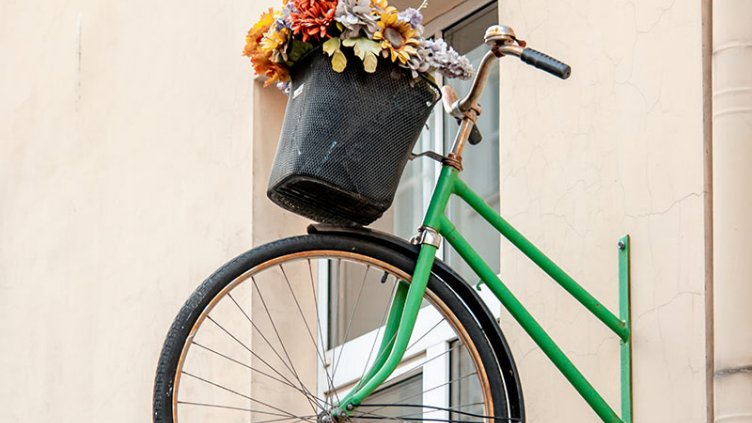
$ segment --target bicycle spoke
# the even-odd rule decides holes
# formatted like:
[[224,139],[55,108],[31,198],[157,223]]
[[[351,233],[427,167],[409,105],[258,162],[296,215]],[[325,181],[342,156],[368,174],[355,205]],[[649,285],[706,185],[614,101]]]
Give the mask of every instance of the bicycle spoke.
[[[385,326],[388,315],[390,302],[393,298],[398,284],[395,277],[395,283],[393,286],[389,296],[387,297],[382,318],[381,323],[377,330],[373,343],[371,347],[367,358],[364,364],[363,371],[360,378],[361,382],[364,377],[366,372],[368,368],[368,364],[378,342],[379,334],[381,330]],[[376,360],[378,360],[382,354],[380,354]],[[385,276],[389,273],[384,272]]]
[[358,409],[358,412],[364,415],[352,415],[353,418],[374,419],[380,419],[404,421],[425,421],[448,422],[454,422],[473,423],[470,421],[464,420],[433,418],[426,418],[425,415],[433,412],[444,411],[465,416],[481,418],[484,419],[481,423],[485,422],[489,420],[511,422],[518,422],[522,420],[518,418],[510,418],[491,416],[457,410],[458,408],[485,404],[482,402],[464,404],[452,407],[442,407],[420,404],[403,404],[398,402],[390,404],[363,404],[358,407],[380,407],[373,411],[389,407],[425,409],[432,409],[427,412],[422,411],[411,414],[403,415],[396,417],[388,416]]
[[[486,404],[483,402],[474,402],[476,403],[463,404],[452,407],[442,407],[420,404],[401,404],[397,403],[389,404],[363,404],[362,407],[374,407],[379,406],[383,407],[396,406],[400,408],[432,409],[429,412],[422,411],[411,414],[399,416],[403,418],[409,418],[415,416],[424,416],[427,414],[443,411],[447,411],[456,414],[487,419],[496,419],[496,417],[462,411],[457,409],[459,408]],[[509,421],[516,421],[520,419],[508,418]]]
[[186,401],[177,401],[178,404],[202,407],[224,409],[236,411],[241,411],[280,417],[285,416],[279,419],[265,420],[261,422],[255,422],[258,423],[268,423],[285,421],[290,420],[299,420],[310,419],[316,417],[315,415],[305,416],[286,417],[285,415],[277,413],[266,412],[261,410],[256,410],[251,408],[231,406],[216,404],[203,403]]
[[443,322],[447,319],[443,317],[435,324],[422,335],[412,343],[406,348],[406,351],[413,347],[420,341],[423,339],[431,332]]
[[[457,420],[434,418],[427,418],[413,417],[409,418],[403,417],[394,417],[376,414],[365,412],[364,411],[362,415],[352,416],[357,419],[378,420],[390,420],[404,422],[413,422],[417,421],[422,422],[437,422],[452,423],[456,422],[467,423],[486,423],[486,421],[482,420],[475,421]],[[501,420],[501,419],[494,419],[497,420]],[[502,419],[505,420],[509,419]]]
[[[267,260],[271,265],[248,269],[246,278],[226,289],[201,314],[202,332],[193,331],[183,345],[197,347],[183,350],[185,354],[195,353],[176,369],[185,387],[175,386],[172,407],[178,407],[183,421],[211,417],[217,421],[241,421],[257,423],[317,423],[322,413],[332,410],[342,393],[362,387],[374,366],[390,354],[399,331],[385,332],[398,287],[406,288],[410,284],[409,268],[401,269],[381,260],[344,247],[342,252],[323,243],[321,249]],[[387,420],[399,423],[468,423],[519,422],[513,418],[485,416],[489,414],[509,415],[504,410],[491,406],[488,388],[481,377],[482,397],[475,383],[480,367],[461,361],[462,373],[456,374],[453,365],[448,375],[428,377],[437,367],[448,366],[448,358],[466,346],[457,337],[467,317],[454,311],[463,304],[439,289],[426,294],[419,310],[415,328],[404,345],[406,352],[394,374],[350,412],[348,421]],[[456,398],[453,385],[461,384],[463,394]],[[403,378],[411,382],[398,386]],[[426,379],[420,384],[421,372]]]
[[241,341],[221,325],[217,322],[209,315],[207,315],[207,320],[211,321],[225,333],[233,339],[242,347],[248,351],[256,358],[264,364],[281,378],[289,384],[293,383],[283,375],[265,360],[257,355],[253,350],[248,347]]
[[344,335],[343,342],[342,346],[341,346],[337,360],[333,359],[334,363],[334,367],[332,373],[332,379],[334,379],[339,365],[341,360],[342,354],[348,342],[349,334],[354,317],[360,302],[365,285],[369,270],[370,270],[370,265],[368,265],[364,274],[362,282],[357,295],[355,304],[351,312],[351,316],[348,322],[346,330]]
[[[300,385],[302,389],[310,394],[295,370],[293,363],[291,361],[289,367],[286,362],[285,362],[260,329],[256,325],[241,306],[239,304],[232,295],[232,293],[228,293],[228,296],[242,314],[251,325],[259,334],[261,337],[267,344],[271,350],[279,359],[282,363],[293,375]],[[306,394],[306,398],[310,404],[313,412],[316,413],[316,407]]]
[[[308,266],[312,292],[313,296],[316,319],[317,325],[317,332],[319,336],[319,340],[321,344],[321,349],[326,348],[326,344],[324,339],[321,320],[319,315],[318,304],[318,298],[314,284],[314,279],[312,267],[310,259],[307,259]],[[327,370],[325,364],[322,370],[326,372],[327,382],[330,391],[334,389],[333,384],[333,377],[330,378]],[[325,397],[324,402],[327,407],[325,407],[325,410],[328,406],[328,404]],[[317,346],[317,351],[319,349]]]
[[[287,358],[290,363],[292,363],[291,359],[283,341],[275,324],[265,300],[264,299],[261,291],[254,277],[251,278],[252,283],[258,294],[263,307],[275,334],[279,342],[284,354]],[[299,380],[303,389],[307,391],[309,390],[301,383],[303,382]],[[317,398],[317,395],[310,394]],[[324,401],[325,406],[327,401]]]
[[[470,376],[478,374],[477,372],[473,372],[466,375],[449,381],[433,387],[416,394],[407,397],[393,404],[396,405],[403,404],[404,402],[417,397],[425,394],[425,393],[433,391],[437,389],[448,385],[464,379]],[[377,411],[382,409],[385,407],[381,407],[376,409],[372,411]],[[361,404],[362,407],[364,404]]]
[[276,419],[266,420],[255,422],[256,423],[269,423],[285,421],[289,420],[296,421],[296,420],[303,421],[310,421],[310,419],[314,419],[314,423],[315,421],[316,415],[311,416],[299,417],[292,419],[294,418],[286,418]]
[[[248,369],[254,372],[258,373],[282,384],[288,386],[293,389],[307,397],[311,394],[304,391],[288,382],[275,377],[252,366],[235,359],[219,352],[213,349],[196,342],[197,341],[192,341],[192,344],[197,346],[225,359],[231,362],[235,363]],[[314,396],[311,398],[317,401],[317,404],[320,400],[321,402],[320,398]]]
[[[252,397],[236,391],[232,389],[206,379],[183,370],[182,374],[189,376],[208,384],[241,397],[262,405],[282,413],[287,416],[295,418],[300,418],[278,407],[273,406],[265,402],[256,399]],[[269,412],[265,412],[265,414],[269,414]]]
[[[389,302],[393,297],[388,297],[384,315],[380,326],[377,330],[376,336],[367,360],[360,378],[362,383],[362,379],[365,375],[371,355],[378,340],[378,334],[382,327],[384,327],[388,315],[389,307],[388,309]],[[446,320],[443,316],[440,320],[407,347],[406,351],[413,347],[421,340],[442,323]],[[410,370],[411,371],[418,367],[422,366],[426,363],[443,355],[454,349],[454,347],[439,355],[434,357],[429,360]],[[374,363],[379,361],[388,350],[386,349],[381,351],[375,359]],[[396,338],[397,332],[394,332],[387,343],[391,343]],[[393,296],[395,290],[398,282],[395,277],[395,283],[391,295]]]
[[298,310],[316,351],[317,355],[320,360],[321,364],[325,370],[330,388],[331,392],[333,392],[339,402],[339,398],[334,387],[333,380],[328,371],[326,371],[326,362],[314,338],[308,322],[292,287],[287,274],[280,263],[279,267],[284,277],[289,290]]

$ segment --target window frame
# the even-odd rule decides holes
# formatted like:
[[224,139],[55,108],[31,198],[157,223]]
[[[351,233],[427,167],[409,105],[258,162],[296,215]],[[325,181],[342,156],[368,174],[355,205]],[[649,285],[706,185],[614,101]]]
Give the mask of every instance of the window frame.
[[[390,377],[384,382],[383,387],[392,386],[418,374],[422,374],[423,403],[449,408],[451,399],[450,391],[451,353],[447,352],[457,338],[449,325],[446,321],[406,351],[402,361]],[[328,367],[337,366],[333,382],[335,392],[340,398],[349,391],[361,376],[363,371],[362,363],[349,367],[344,363],[334,363],[342,349],[352,352],[352,348],[363,349],[365,358],[374,343],[378,344],[383,334],[383,327],[379,327],[333,348],[328,345],[319,345],[320,351],[325,351],[325,362]],[[441,38],[446,30],[497,2],[485,0],[466,0],[426,24],[424,38]],[[432,165],[421,169],[419,173],[422,178],[421,188],[422,212],[426,212],[431,193],[440,173],[441,165],[432,161]],[[329,336],[329,283],[319,283],[317,288],[319,301],[319,320],[322,324],[323,342],[328,344]],[[433,151],[445,151],[444,140],[445,131],[444,113],[440,105],[431,116]],[[420,333],[421,326],[429,326],[437,321],[438,312],[433,308],[420,309],[415,329]],[[501,309],[498,305],[498,299],[486,288],[478,293],[496,319],[500,318]],[[326,373],[319,365],[318,374],[318,393],[322,398],[328,391],[329,382],[326,378]],[[318,265],[318,281],[329,281],[329,272],[327,266]],[[449,412],[431,409],[423,409],[438,419],[449,419]],[[446,257],[443,242],[437,253],[437,257]],[[443,79],[439,76],[436,81],[439,86],[443,85]],[[415,364],[425,360],[423,367],[415,368]],[[376,357],[371,357],[370,362],[374,361]]]

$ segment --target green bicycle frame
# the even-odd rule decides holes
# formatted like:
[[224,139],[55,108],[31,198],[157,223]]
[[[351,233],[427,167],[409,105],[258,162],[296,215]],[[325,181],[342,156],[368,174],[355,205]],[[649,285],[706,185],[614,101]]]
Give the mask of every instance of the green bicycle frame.
[[[629,310],[629,237],[624,237],[619,242],[620,317],[617,317],[498,214],[462,181],[457,170],[444,164],[423,223],[423,227],[432,228],[445,238],[486,285],[603,421],[631,423],[631,344]],[[459,196],[498,231],[560,285],[621,339],[621,419],[616,413],[483,259],[476,252],[445,215],[449,200],[452,195]],[[402,281],[395,294],[376,361],[362,379],[342,400],[339,406],[340,412],[345,413],[358,405],[390,376],[402,359],[411,336],[435,258],[437,249],[434,245],[422,244],[410,285]]]

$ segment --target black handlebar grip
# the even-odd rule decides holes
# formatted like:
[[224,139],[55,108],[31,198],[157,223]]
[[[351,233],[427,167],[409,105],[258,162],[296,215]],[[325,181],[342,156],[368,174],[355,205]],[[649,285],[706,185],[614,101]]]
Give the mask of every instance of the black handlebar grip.
[[562,79],[567,79],[571,73],[571,67],[568,65],[552,57],[531,48],[525,48],[520,57],[522,61],[546,72]]

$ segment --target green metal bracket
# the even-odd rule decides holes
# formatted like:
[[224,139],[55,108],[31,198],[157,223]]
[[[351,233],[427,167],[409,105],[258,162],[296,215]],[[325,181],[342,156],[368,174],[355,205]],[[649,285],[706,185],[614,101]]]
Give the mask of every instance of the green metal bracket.
[[625,340],[621,340],[620,354],[621,386],[621,414],[623,422],[628,423],[632,423],[632,338],[630,297],[630,235],[626,235],[618,241],[619,283],[619,303],[620,319],[625,322],[629,331],[629,337]]

